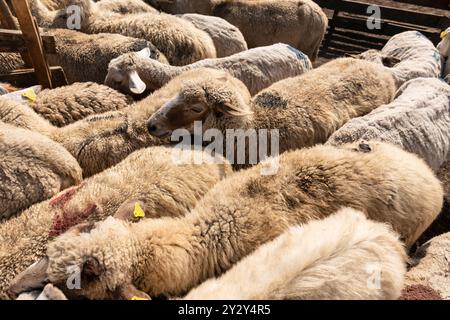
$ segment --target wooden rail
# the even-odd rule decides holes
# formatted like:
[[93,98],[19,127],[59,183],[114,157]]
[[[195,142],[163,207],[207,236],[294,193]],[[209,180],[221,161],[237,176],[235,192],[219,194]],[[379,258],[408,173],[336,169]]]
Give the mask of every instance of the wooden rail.
[[18,86],[25,87],[38,83],[45,88],[53,88],[57,86],[66,85],[67,81],[64,71],[61,67],[49,67],[46,58],[46,53],[56,53],[56,48],[54,36],[45,35],[41,35],[37,24],[30,11],[29,7],[28,0],[11,0],[16,17],[13,16],[9,7],[5,0],[0,0],[0,8],[1,26],[5,29],[0,29],[0,52],[20,52],[24,60],[26,69],[22,70],[15,70],[4,75],[0,75],[0,79]]
[[[433,43],[437,44],[440,40],[439,35],[442,30],[450,26],[450,15],[414,11],[406,8],[397,8],[386,5],[378,5],[381,13],[379,29],[368,29],[367,22],[370,15],[367,11],[370,4],[366,2],[355,0],[313,0],[318,4],[332,13],[329,17],[329,26],[322,46],[320,55],[327,58],[332,58],[350,53],[358,53],[370,49],[380,49],[391,36],[405,31],[414,30],[419,31],[429,38]],[[415,2],[411,0],[407,2]]]

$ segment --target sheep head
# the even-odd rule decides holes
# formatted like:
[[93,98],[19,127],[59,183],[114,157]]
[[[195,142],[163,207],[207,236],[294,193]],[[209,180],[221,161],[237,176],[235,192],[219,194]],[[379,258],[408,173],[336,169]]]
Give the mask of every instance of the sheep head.
[[93,299],[132,299],[133,297],[149,299],[148,295],[134,287],[132,283],[136,268],[132,265],[138,254],[136,241],[130,231],[127,223],[110,217],[104,221],[96,224],[88,223],[78,225],[57,238],[49,244],[46,257],[30,267],[14,279],[10,287],[10,295],[17,295],[21,293],[42,287],[49,282],[57,286],[69,297],[85,297]]
[[373,49],[371,49],[357,55],[349,55],[354,58],[373,62],[382,65],[386,67],[393,67],[400,62],[401,62],[401,60],[393,56],[383,54],[382,51],[377,50]]
[[449,37],[450,31],[450,27],[441,33],[441,41],[437,46],[437,48],[440,54],[444,57],[448,57],[450,52],[450,35]]
[[147,88],[147,86],[141,79],[137,71],[137,67],[139,59],[159,59],[164,56],[151,44],[148,42],[149,46],[137,52],[127,53],[120,56],[114,59],[109,63],[107,76],[106,76],[104,84],[115,89],[125,93],[138,94],[142,94],[147,89],[153,91],[158,88]]
[[[193,134],[194,122],[201,121],[203,131],[210,129],[224,130],[228,128],[247,128],[247,124],[250,120],[253,113],[250,108],[250,95],[244,84],[224,71],[205,69],[209,71],[201,79],[190,81],[185,81],[176,95],[168,101],[157,111],[151,116],[147,123],[147,127],[151,135],[158,137],[165,137],[169,135],[176,129],[186,129]],[[202,75],[203,69],[196,69],[189,72]],[[186,76],[187,73],[181,76]]]

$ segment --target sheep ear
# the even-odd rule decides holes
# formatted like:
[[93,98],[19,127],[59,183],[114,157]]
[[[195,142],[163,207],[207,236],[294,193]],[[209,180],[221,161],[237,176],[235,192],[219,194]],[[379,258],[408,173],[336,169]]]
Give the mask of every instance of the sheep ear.
[[129,74],[129,88],[132,93],[136,94],[140,94],[144,92],[146,88],[146,85],[141,79],[136,71],[131,71]]
[[143,59],[150,58],[151,54],[151,52],[150,48],[147,47],[141,50],[136,53],[138,57],[143,58]]
[[145,218],[145,206],[143,202],[139,200],[135,199],[130,199],[132,200],[125,201],[118,209],[114,215],[114,218],[127,221],[136,221],[141,218]]
[[115,294],[118,299],[125,300],[151,300],[150,296],[144,292],[136,288],[133,284],[129,283],[130,284],[125,284],[120,286],[116,289]]
[[30,266],[25,270],[20,273],[11,281],[10,286],[8,290],[9,294],[13,296],[18,295],[23,292],[27,292],[33,290],[43,288],[48,281],[47,273],[47,269],[49,262],[48,258],[45,257]]
[[252,114],[252,112],[240,108],[230,103],[221,103],[216,106],[216,111],[217,111],[224,114],[234,116],[244,116]]
[[101,267],[99,262],[96,258],[92,257],[87,257],[84,263],[83,262],[82,271],[83,275],[90,277],[97,277],[101,275]]
[[384,66],[389,67],[393,67],[402,61],[400,59],[393,56],[383,56],[382,58],[382,62]]

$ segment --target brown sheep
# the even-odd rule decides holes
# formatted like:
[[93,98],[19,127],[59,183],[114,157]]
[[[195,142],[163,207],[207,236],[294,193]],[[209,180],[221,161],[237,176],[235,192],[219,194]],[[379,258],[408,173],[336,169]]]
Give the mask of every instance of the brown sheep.
[[[26,271],[12,283],[12,292],[16,294],[41,286],[46,279],[62,289],[94,299],[113,298],[131,298],[130,291],[135,296],[139,289],[144,297],[165,294],[179,296],[211,277],[220,275],[260,246],[276,238],[291,226],[326,217],[343,207],[351,207],[365,213],[370,219],[390,224],[410,247],[423,231],[433,220],[441,209],[443,193],[440,183],[423,160],[392,145],[373,142],[351,145],[341,148],[321,146],[284,153],[278,158],[279,168],[275,175],[261,175],[266,163],[235,173],[216,185],[184,218],[173,218],[149,219],[132,224],[111,217],[97,224],[92,228],[65,233],[49,244],[46,257],[37,264],[41,272],[32,267]],[[81,274],[81,290],[66,290],[67,267],[77,267]]]
[[241,0],[177,0],[173,1],[159,0],[150,0],[150,4],[170,13],[187,13],[191,12],[221,17],[240,29],[246,41],[249,48],[269,45],[280,42],[288,44],[304,52],[313,62],[317,57],[320,46],[328,25],[328,18],[320,7],[313,0],[257,0],[253,1]]
[[48,199],[62,190],[80,183],[82,179],[81,169],[75,159],[60,145],[39,133],[6,124],[0,121],[0,152],[1,156],[0,167],[0,221],[11,216],[35,203]]
[[[209,129],[217,129],[222,132],[225,144],[232,141],[227,140],[229,129],[279,130],[279,152],[310,146],[325,142],[338,129],[352,118],[364,115],[381,105],[391,102],[395,93],[395,84],[390,72],[371,62],[349,58],[340,58],[332,61],[302,75],[279,81],[259,93],[252,98],[246,87],[242,82],[223,71],[208,69],[198,69],[184,73],[184,78],[191,74],[191,79],[150,117],[148,124],[149,133],[157,137],[167,137],[176,129],[183,128],[194,134],[194,121],[201,121],[203,133]],[[228,159],[234,163],[234,159]]]
[[[47,201],[35,205],[24,211],[17,217],[9,220],[0,225],[0,291],[0,298],[7,298],[6,290],[11,280],[33,262],[45,255],[46,245],[52,239],[78,223],[85,222],[99,221],[109,216],[121,214],[118,210],[131,201],[140,202],[147,218],[172,217],[180,217],[193,208],[199,199],[216,183],[231,172],[230,166],[222,157],[213,158],[203,151],[183,151],[176,148],[154,147],[136,151],[116,166],[86,180],[79,186],[66,190]],[[187,163],[180,164],[176,161],[181,157],[198,155],[203,156],[204,164]]]

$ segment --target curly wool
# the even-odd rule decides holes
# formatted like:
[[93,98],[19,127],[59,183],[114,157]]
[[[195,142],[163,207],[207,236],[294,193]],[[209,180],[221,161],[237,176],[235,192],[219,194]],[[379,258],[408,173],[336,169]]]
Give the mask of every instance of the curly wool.
[[239,0],[230,1],[226,0],[178,0],[174,1],[148,0],[151,5],[166,12],[174,14],[196,13],[221,17],[239,29],[243,34],[249,48],[265,46],[280,42],[288,44],[302,51],[313,61],[317,58],[320,46],[328,25],[328,18],[321,8],[314,2],[310,0],[285,0],[281,2],[272,0],[259,0],[255,1]]
[[346,206],[362,211],[372,220],[390,224],[409,247],[438,214],[442,205],[443,188],[430,169],[421,159],[394,146],[383,143],[352,145],[341,148],[321,146],[285,153],[279,157],[279,171],[274,175],[260,175],[264,164],[235,173],[218,184],[208,192],[191,212],[182,218],[148,219],[133,225],[112,218],[100,223],[89,232],[64,234],[49,244],[47,252],[48,264],[46,271],[49,281],[55,284],[65,283],[67,266],[77,265],[83,268],[85,261],[95,261],[97,276],[86,278],[79,293],[93,299],[111,298],[114,291],[127,283],[152,296],[163,294],[181,295],[207,279],[221,274],[263,244],[275,239],[291,226],[326,217]]
[[195,69],[204,68],[210,68],[224,70],[244,83],[252,95],[280,80],[300,75],[312,69],[312,64],[308,57],[301,52],[288,45],[282,44],[275,44],[270,46],[251,49],[227,57],[214,59],[206,59],[181,67],[167,65],[159,62],[152,59],[141,57],[136,53],[125,54],[111,61],[105,83],[113,88],[118,89],[113,82],[115,74],[120,74],[123,78],[127,77],[130,72],[136,71],[146,85],[147,89],[154,90],[161,88],[172,79],[184,72]]
[[46,137],[36,132],[11,126],[0,121],[0,152],[2,156],[0,164],[0,219],[8,218],[35,203],[46,200],[67,187],[80,183],[82,179],[81,169],[75,159],[63,147]]
[[398,90],[396,99],[389,104],[380,107],[365,116],[352,119],[333,134],[326,144],[338,145],[356,141],[361,139],[368,140],[379,140],[395,144],[410,152],[414,153],[425,160],[436,172],[444,162],[450,149],[450,86],[436,78],[418,78],[407,82]]
[[[54,233],[55,222],[58,217],[75,217],[88,212],[85,221],[99,221],[114,214],[124,202],[138,198],[144,205],[146,218],[173,217],[180,217],[194,207],[201,197],[205,194],[219,181],[232,173],[230,165],[221,157],[213,158],[206,153],[199,151],[183,151],[176,148],[154,147],[136,151],[119,164],[91,178],[84,180],[81,186],[64,191],[51,199],[35,205],[24,211],[18,216],[0,225],[0,272],[2,276],[0,280],[0,298],[7,298],[6,291],[10,282],[16,275],[45,254],[46,244],[58,234],[62,233],[73,225],[66,225],[64,230]],[[191,156],[201,156],[204,161],[202,165],[189,162],[181,164],[176,161]]]
[[32,109],[58,128],[85,118],[91,115],[103,113],[109,111],[119,110],[129,106],[132,102],[131,98],[108,87],[91,82],[83,82],[52,89],[42,90],[37,96],[35,103],[29,103]]
[[125,53],[138,51],[148,47],[151,53],[150,58],[166,63],[166,58],[149,41],[123,36],[118,34],[104,33],[90,35],[72,30],[60,29],[50,29],[46,32],[55,35],[56,54],[47,54],[48,64],[61,66],[64,70],[69,83],[90,81],[102,84],[106,76],[109,62],[113,59]]
[[[89,0],[69,0],[67,5],[78,5],[81,9],[81,31],[89,34],[106,33],[116,33],[137,38],[141,38],[149,41],[157,47],[166,57],[171,64],[176,65],[185,65],[206,58],[216,57],[216,52],[213,41],[207,33],[196,28],[189,22],[171,15],[147,12],[143,13],[123,15],[111,12],[104,12],[96,7],[96,4]],[[60,12],[56,11],[50,12],[44,8],[38,0],[33,0],[32,10],[37,19],[40,26],[52,28],[67,28],[67,17],[64,16],[65,12]]]
[[14,70],[21,69],[25,68],[25,64],[20,55],[21,54],[15,53],[6,53],[0,52],[0,74],[4,74]]
[[[345,208],[322,220],[315,220],[300,226],[291,227],[279,237],[263,245],[240,261],[222,276],[208,280],[188,293],[183,299],[188,300],[202,300],[209,299],[225,300],[229,299],[241,300],[330,299],[338,300],[343,299],[397,299],[400,295],[406,270],[406,252],[397,235],[386,225],[368,220],[362,212],[349,208]],[[368,284],[368,277],[377,270],[381,271],[379,286]]]

